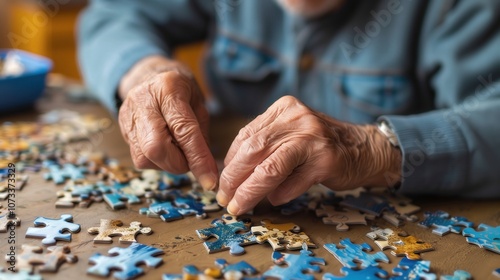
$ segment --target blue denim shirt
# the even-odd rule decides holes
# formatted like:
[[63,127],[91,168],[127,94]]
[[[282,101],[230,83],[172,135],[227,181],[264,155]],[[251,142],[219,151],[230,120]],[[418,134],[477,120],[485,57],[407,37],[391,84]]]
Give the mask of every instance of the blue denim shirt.
[[454,195],[474,197],[500,197],[500,36],[500,1],[479,0],[473,1],[411,1],[397,0],[347,1],[344,7],[321,17],[307,20],[286,13],[274,0],[142,0],[94,0],[82,16],[80,26],[80,61],[85,79],[90,87],[110,110],[116,111],[116,91],[119,81],[132,65],[145,56],[159,54],[170,56],[177,45],[205,39],[209,46],[205,61],[206,74],[212,91],[224,107],[251,116],[261,113],[282,95],[294,95],[311,107],[338,119],[355,123],[372,123],[378,119],[388,121],[397,135],[403,155],[403,179],[401,190],[405,193]]

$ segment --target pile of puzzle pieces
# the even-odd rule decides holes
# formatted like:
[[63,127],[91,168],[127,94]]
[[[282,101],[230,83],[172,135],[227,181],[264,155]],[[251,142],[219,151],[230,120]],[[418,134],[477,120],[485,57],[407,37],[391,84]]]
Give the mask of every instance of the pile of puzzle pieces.
[[[226,214],[212,220],[199,221],[201,227],[196,232],[209,254],[227,251],[232,255],[244,255],[246,246],[259,244],[270,249],[269,270],[260,272],[244,260],[230,265],[223,259],[216,259],[215,266],[201,271],[194,265],[188,263],[180,274],[164,274],[163,279],[302,279],[314,279],[328,265],[323,258],[314,257],[314,250],[327,250],[342,264],[341,277],[326,272],[322,279],[376,279],[380,278],[407,279],[416,275],[424,279],[436,279],[436,275],[431,272],[430,261],[422,260],[421,254],[435,249],[432,245],[401,230],[405,223],[416,223],[442,237],[448,233],[463,234],[467,242],[500,254],[500,228],[481,224],[474,230],[472,222],[463,217],[453,217],[443,211],[425,212],[420,222],[417,214],[421,208],[412,204],[410,199],[388,192],[368,191],[362,188],[346,192],[335,192],[316,186],[307,193],[279,208],[284,217],[303,211],[314,213],[323,223],[335,226],[336,231],[348,231],[351,226],[367,227],[367,236],[381,251],[371,254],[372,248],[367,242],[356,244],[348,238],[339,240],[339,244],[331,243],[317,245],[300,226],[293,223],[275,223],[266,219],[254,224],[250,218],[237,217]],[[126,208],[133,204],[146,204],[139,211],[144,217],[157,218],[169,223],[190,216],[205,220],[209,213],[221,210],[215,199],[215,193],[204,192],[191,174],[176,175],[153,170],[138,170],[125,166],[98,151],[71,144],[88,140],[109,127],[110,120],[81,115],[68,111],[54,111],[42,116],[40,122],[6,123],[0,126],[0,199],[6,199],[10,186],[19,191],[29,182],[27,172],[38,172],[57,189],[55,207],[71,210],[75,206],[87,208],[94,203],[106,202],[111,212]],[[128,248],[114,247],[109,249],[109,256],[95,254],[88,260],[92,265],[87,271],[89,275],[107,276],[111,275],[117,279],[133,279],[145,273],[140,264],[155,268],[162,264],[162,250],[136,241],[137,236],[154,234],[154,229],[134,220],[125,226],[121,220],[98,219],[84,234],[94,235],[94,244],[113,244],[113,237],[118,237],[118,243],[129,244]],[[71,234],[82,234],[80,224],[74,223],[72,214],[64,214],[58,218],[38,217],[26,232],[26,238],[42,239],[39,245],[24,244],[18,258],[16,274],[0,270],[0,278],[42,279],[37,273],[55,272],[64,264],[76,265],[78,258],[72,254],[69,245],[58,245],[58,242],[71,242]],[[21,217],[11,217],[0,207],[0,234],[10,226],[19,226]],[[385,249],[391,249],[391,254],[403,258],[391,273],[379,268],[379,262],[389,262]],[[17,177],[17,185],[8,186],[9,166],[12,161],[23,174]],[[441,279],[468,279],[472,277],[465,271],[457,270],[454,275],[441,275]],[[395,227],[391,228],[368,227],[376,219],[383,219]],[[492,272],[500,278],[500,269]]]

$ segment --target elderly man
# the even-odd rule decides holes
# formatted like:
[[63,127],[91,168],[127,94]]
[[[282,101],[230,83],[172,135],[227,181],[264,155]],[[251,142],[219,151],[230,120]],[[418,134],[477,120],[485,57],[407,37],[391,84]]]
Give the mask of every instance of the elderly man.
[[[266,196],[273,204],[286,203],[308,189],[312,184],[321,183],[337,191],[361,186],[398,188],[407,193],[492,197],[500,195],[499,149],[500,129],[500,54],[500,1],[414,1],[392,0],[354,1],[332,0],[94,0],[81,18],[80,59],[86,81],[110,110],[119,110],[118,118],[123,136],[128,143],[133,161],[138,168],[158,168],[173,172],[193,171],[205,189],[218,189],[217,200],[233,214],[245,213]],[[209,45],[205,63],[206,74],[212,91],[223,108],[251,116],[259,115],[240,131],[225,157],[225,167],[220,176],[207,142],[208,116],[200,90],[188,69],[170,58],[177,45],[205,39]]]

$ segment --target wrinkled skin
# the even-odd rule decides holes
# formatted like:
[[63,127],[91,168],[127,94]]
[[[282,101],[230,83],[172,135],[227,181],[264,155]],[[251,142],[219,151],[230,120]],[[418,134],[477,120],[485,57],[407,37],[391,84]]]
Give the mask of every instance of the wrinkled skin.
[[124,138],[129,145],[132,158],[137,168],[154,168],[176,173],[182,173],[191,170],[206,190],[215,190],[219,182],[217,200],[222,206],[226,206],[229,213],[239,215],[251,210],[257,203],[266,197],[275,205],[286,203],[302,194],[313,184],[321,183],[334,190],[344,190],[364,186],[393,186],[401,177],[401,152],[396,148],[392,147],[386,137],[373,125],[355,125],[339,121],[312,110],[293,97],[285,96],[274,103],[268,110],[241,129],[231,146],[225,159],[225,167],[219,179],[215,161],[210,152],[207,139],[209,118],[204,106],[202,95],[192,76],[184,66],[162,57],[150,57],[141,61],[129,71],[120,84],[120,96],[124,101],[119,112],[119,124]]
[[228,207],[228,212],[237,215],[247,212],[266,196],[273,205],[286,203],[302,194],[313,184],[321,183],[335,190],[344,190],[364,186],[388,186],[387,178],[399,177],[401,163],[400,152],[389,144],[388,140],[372,125],[360,126],[341,122],[310,109],[293,97],[286,95],[273,104],[266,112],[259,116],[240,131],[229,150],[225,159],[225,167],[220,178],[220,187],[217,197],[220,204]]
[[123,137],[129,145],[132,159],[136,167],[142,169],[162,169],[174,173],[184,173],[191,170],[198,179],[205,189],[215,189],[218,175],[216,163],[209,149],[208,142],[208,114],[204,106],[203,97],[194,79],[183,66],[160,57],[154,57],[139,62],[122,80],[120,87],[120,95],[124,100],[119,112],[119,123]]

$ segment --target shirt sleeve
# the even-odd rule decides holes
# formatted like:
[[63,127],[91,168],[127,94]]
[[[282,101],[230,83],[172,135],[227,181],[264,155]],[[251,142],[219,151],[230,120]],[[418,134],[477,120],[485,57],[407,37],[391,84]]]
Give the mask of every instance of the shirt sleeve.
[[401,192],[412,194],[432,194],[462,196],[483,198],[500,197],[500,58],[498,50],[500,43],[500,1],[458,1],[453,3],[445,14],[422,31],[419,59],[419,84],[422,91],[427,90],[433,97],[436,110],[409,116],[383,116],[379,119],[389,122],[398,138],[403,155]]
[[198,0],[99,0],[93,0],[82,14],[79,21],[78,43],[79,47],[79,61],[82,74],[86,83],[90,89],[110,111],[116,113],[118,101],[117,89],[122,76],[137,62],[144,57],[152,55],[161,55],[170,56],[176,45],[201,40],[207,36],[212,15],[212,1]]

